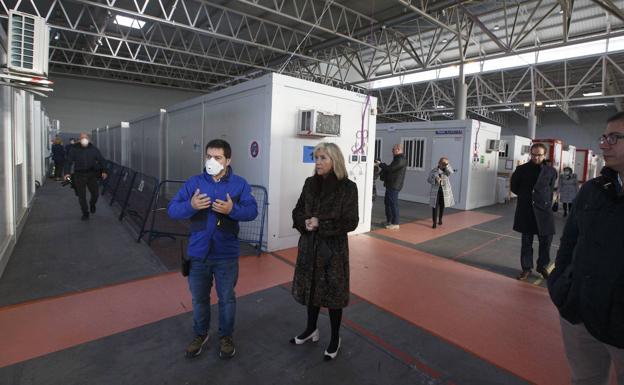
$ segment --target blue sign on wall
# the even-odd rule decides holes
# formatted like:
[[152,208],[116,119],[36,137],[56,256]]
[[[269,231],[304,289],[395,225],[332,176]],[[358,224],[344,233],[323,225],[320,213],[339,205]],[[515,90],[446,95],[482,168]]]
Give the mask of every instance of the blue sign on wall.
[[303,163],[314,163],[314,146],[303,146]]

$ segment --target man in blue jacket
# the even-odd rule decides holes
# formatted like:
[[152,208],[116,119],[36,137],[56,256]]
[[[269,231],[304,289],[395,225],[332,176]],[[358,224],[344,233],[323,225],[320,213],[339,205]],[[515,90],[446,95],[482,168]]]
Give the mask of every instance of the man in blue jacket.
[[220,351],[218,355],[222,358],[234,357],[235,349],[232,337],[234,325],[236,302],[234,289],[238,276],[239,242],[237,238],[239,228],[238,221],[251,221],[257,217],[257,204],[249,185],[243,178],[234,174],[230,166],[231,158],[231,148],[228,142],[217,139],[209,142],[206,147],[205,168],[202,174],[191,177],[178,192],[168,206],[168,215],[174,219],[191,219],[191,233],[187,253],[190,261],[189,286],[192,295],[193,311],[193,328],[196,336],[186,350],[186,357],[190,358],[198,356],[209,337],[208,333],[210,325],[210,293],[214,276],[218,298]]

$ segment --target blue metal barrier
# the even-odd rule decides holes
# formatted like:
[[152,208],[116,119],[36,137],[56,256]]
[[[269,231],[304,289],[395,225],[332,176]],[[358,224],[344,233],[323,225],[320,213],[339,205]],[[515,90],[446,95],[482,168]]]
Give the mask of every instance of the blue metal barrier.
[[157,179],[137,172],[135,175],[125,206],[123,206],[119,218],[120,222],[125,216],[129,223],[137,229],[138,235],[137,242],[140,242],[142,236],[146,233],[145,226],[150,215],[154,199],[156,195],[159,183]]
[[265,187],[258,185],[251,185],[251,193],[256,199],[258,210],[258,215],[253,221],[239,222],[240,231],[239,232],[239,241],[250,244],[255,247],[258,255],[262,252],[265,218],[268,205],[268,193]]
[[[167,211],[169,200],[162,192],[163,188],[173,185],[183,185],[186,181],[176,180],[166,180],[159,183],[155,193],[154,203],[151,212],[151,218],[149,230],[142,232],[148,234],[148,245],[153,240],[160,237],[168,237],[174,239],[177,237],[188,237],[190,234],[190,221],[186,220],[180,221],[169,218]],[[239,222],[240,229],[238,238],[240,242],[248,243],[256,249],[258,256],[262,251],[265,220],[268,203],[268,194],[265,187],[257,185],[251,185],[252,195],[256,198],[258,209],[258,215],[255,220],[247,222]]]
[[114,202],[117,202],[123,211],[126,205],[132,188],[137,172],[129,168],[123,167],[119,176],[119,180],[117,185],[111,197],[110,204],[112,206]]
[[119,183],[121,174],[124,168],[122,166],[110,161],[109,174],[106,180],[104,180],[104,184],[102,192],[102,196],[103,195],[108,192],[112,195],[114,195]]
[[171,185],[178,185],[182,186],[185,182],[180,180],[164,180],[157,185],[153,206],[151,212],[150,228],[144,232],[148,234],[148,245],[153,240],[160,237],[168,237],[174,239],[178,236],[187,237],[190,235],[190,221],[177,221],[170,219],[167,213],[167,208],[169,201],[166,196],[162,191],[164,187],[168,187]]

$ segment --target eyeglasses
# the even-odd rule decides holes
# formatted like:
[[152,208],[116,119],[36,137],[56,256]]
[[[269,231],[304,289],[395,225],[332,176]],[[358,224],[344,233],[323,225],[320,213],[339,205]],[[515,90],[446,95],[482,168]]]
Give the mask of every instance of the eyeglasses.
[[617,143],[618,139],[622,139],[624,138],[624,134],[622,134],[613,132],[608,134],[600,136],[599,141],[600,145],[608,144],[610,145],[614,145]]
[[533,157],[544,157],[545,155],[545,153],[536,154],[534,153],[529,154]]

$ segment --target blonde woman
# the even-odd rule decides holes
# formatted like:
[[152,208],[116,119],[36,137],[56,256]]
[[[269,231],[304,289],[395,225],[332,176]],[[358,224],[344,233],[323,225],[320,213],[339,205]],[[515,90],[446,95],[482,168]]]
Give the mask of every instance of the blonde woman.
[[443,212],[445,207],[449,207],[455,204],[453,196],[452,189],[449,177],[454,171],[449,163],[448,157],[441,157],[437,166],[431,171],[427,180],[432,186],[430,193],[430,205],[432,208],[432,217],[433,223],[432,228],[436,228],[438,225],[442,225]]
[[292,288],[292,294],[296,301],[307,307],[307,325],[304,331],[289,341],[297,346],[308,341],[316,342],[320,339],[317,324],[320,307],[328,307],[331,326],[331,337],[329,345],[324,354],[324,359],[328,361],[336,358],[340,347],[339,333],[342,315],[342,309],[348,305],[349,297],[349,253],[347,233],[355,229],[358,224],[358,192],[356,184],[348,179],[343,156],[338,146],[332,143],[320,143],[314,148],[315,168],[314,175],[306,179],[304,186],[293,213],[293,225],[301,234],[298,245],[298,252]]

